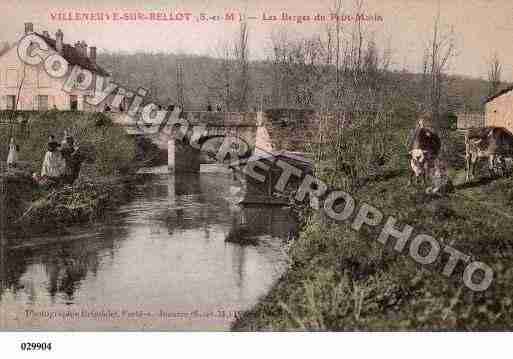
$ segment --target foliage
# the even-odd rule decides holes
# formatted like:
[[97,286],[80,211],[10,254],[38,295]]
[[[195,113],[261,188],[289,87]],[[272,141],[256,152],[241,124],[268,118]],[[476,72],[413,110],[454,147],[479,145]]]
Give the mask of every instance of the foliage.
[[442,117],[442,124],[445,124],[448,129],[452,130],[456,130],[457,128],[457,115],[453,112],[446,112]]
[[370,180],[383,175],[388,171],[401,167],[404,160],[404,152],[406,140],[403,135],[405,131],[397,131],[390,114],[380,113],[372,113],[351,119],[352,124],[342,128],[333,129],[328,126],[324,127],[326,141],[322,143],[316,152],[317,160],[320,164],[318,172],[318,176],[327,183],[339,188],[347,190],[353,190]]
[[[184,96],[186,100],[186,108],[204,110],[208,102],[215,103],[219,100],[218,93],[223,85],[218,79],[224,75],[221,69],[225,67],[236,68],[235,60],[224,60],[212,57],[161,53],[152,54],[148,53],[99,53],[98,62],[113,73],[113,79],[129,88],[142,87],[150,89],[149,98],[164,105],[177,102],[178,94],[176,88],[176,76],[178,64],[182,64],[184,81]],[[255,86],[249,87],[248,108],[259,108],[262,102],[264,109],[279,106],[291,108],[316,108],[323,104],[324,93],[333,88],[335,66],[328,64],[322,64],[320,53],[313,57],[318,52],[312,39],[295,41],[290,48],[285,41],[284,48],[290,50],[293,62],[282,62],[283,56],[264,61],[250,61],[248,67],[249,77]],[[454,111],[464,107],[468,110],[478,111],[482,109],[484,100],[488,93],[488,84],[485,80],[453,75],[447,83],[447,100]],[[393,86],[401,91],[401,96],[398,100],[411,111],[418,111],[417,105],[418,99],[424,97],[425,88],[422,82],[423,74],[387,70],[381,76],[382,81]],[[342,79],[344,83],[352,83],[351,76]],[[213,83],[217,86],[214,90]]]
[[[433,198],[414,188],[407,188],[407,171],[401,171],[401,164],[397,163],[393,166],[398,172],[363,184],[351,193],[358,203],[368,203],[379,209],[387,216],[394,216],[397,220],[397,229],[409,224],[415,229],[414,233],[426,233],[470,256],[491,266],[495,276],[491,287],[486,292],[472,292],[464,286],[462,279],[464,265],[459,264],[449,279],[441,272],[447,258],[443,256],[429,266],[419,266],[408,255],[409,242],[401,253],[395,252],[393,238],[385,246],[376,240],[382,227],[365,227],[358,232],[351,229],[350,222],[354,216],[344,223],[333,223],[314,211],[307,220],[298,239],[293,242],[290,249],[290,268],[269,293],[252,309],[239,318],[233,326],[235,330],[485,330],[509,330],[513,321],[513,303],[509,297],[513,287],[513,274],[508,259],[513,255],[512,194],[513,178],[485,179],[471,185],[456,183],[456,191],[445,198]],[[454,132],[449,132],[449,152],[462,151],[463,139]],[[410,127],[399,125],[403,120],[397,120],[393,131],[397,135],[391,141],[400,146],[398,139],[405,137]],[[456,180],[462,177],[462,161],[454,161],[452,170]],[[332,177],[325,177],[333,187],[345,173],[337,170]]]
[[[24,187],[25,196],[32,191],[33,201],[21,203],[18,196],[18,201],[13,201],[14,206],[17,202],[19,208],[15,208],[17,215],[10,223],[8,235],[9,241],[13,244],[21,243],[28,237],[43,233],[66,232],[67,226],[71,224],[91,222],[104,217],[106,209],[111,208],[124,202],[130,198],[135,183],[142,180],[141,178],[129,177],[120,178],[116,177],[110,177],[90,181],[82,178],[72,187],[68,186],[49,190],[35,190],[34,186]],[[11,210],[13,205],[8,205]]]
[[[9,137],[13,136],[20,148],[19,159],[29,164],[33,172],[39,172],[46,150],[49,136],[53,135],[57,141],[62,141],[65,131],[72,135],[80,146],[94,148],[96,153],[96,162],[91,165],[87,165],[84,169],[87,175],[95,177],[113,175],[123,172],[132,166],[135,155],[135,141],[126,135],[124,129],[112,125],[109,118],[103,114],[72,112],[64,112],[52,110],[45,112],[29,112],[25,123],[13,125],[0,125],[0,158],[4,161],[7,156]],[[6,113],[2,113],[2,116],[13,116]]]

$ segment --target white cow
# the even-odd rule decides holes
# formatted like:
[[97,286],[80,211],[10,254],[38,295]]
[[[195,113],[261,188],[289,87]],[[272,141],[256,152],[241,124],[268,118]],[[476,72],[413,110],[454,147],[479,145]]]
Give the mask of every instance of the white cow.
[[426,150],[418,149],[419,148],[409,151],[411,157],[410,161],[410,165],[412,170],[409,183],[411,185],[414,181],[416,185],[420,177],[425,185],[427,178],[429,172],[430,162],[426,156],[427,152]]

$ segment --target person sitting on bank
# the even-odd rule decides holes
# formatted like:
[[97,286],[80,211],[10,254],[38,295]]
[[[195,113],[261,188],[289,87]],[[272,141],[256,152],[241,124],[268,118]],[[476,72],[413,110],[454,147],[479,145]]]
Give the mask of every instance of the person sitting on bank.
[[15,143],[13,138],[11,136],[9,147],[9,151],[7,159],[7,168],[15,168],[18,160],[18,147]]
[[54,185],[59,183],[64,173],[65,169],[65,161],[61,154],[60,147],[59,143],[55,140],[54,136],[50,136],[49,141],[47,147],[47,151],[43,163],[41,173],[41,180],[42,184]]

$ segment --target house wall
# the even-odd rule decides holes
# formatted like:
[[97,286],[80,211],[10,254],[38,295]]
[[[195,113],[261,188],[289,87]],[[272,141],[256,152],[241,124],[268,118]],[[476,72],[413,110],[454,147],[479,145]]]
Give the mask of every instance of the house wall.
[[492,126],[503,127],[513,132],[513,90],[498,97],[487,103],[485,107],[486,115],[486,121],[485,119],[486,126]]
[[[60,110],[70,110],[70,95],[62,90],[63,84],[66,76],[60,79],[52,78],[47,74],[42,65],[35,66],[25,65],[25,76],[22,84],[24,65],[17,55],[17,48],[14,47],[0,57],[0,109],[7,109],[7,95],[12,95],[17,96],[19,90],[18,110],[39,110],[37,98],[38,95],[48,95],[48,108],[51,109],[55,106]],[[94,111],[93,107],[84,104],[84,96],[89,93],[86,91],[78,91],[74,90],[71,94],[77,95],[78,103],[78,110],[89,111]],[[19,89],[22,82],[21,91]]]

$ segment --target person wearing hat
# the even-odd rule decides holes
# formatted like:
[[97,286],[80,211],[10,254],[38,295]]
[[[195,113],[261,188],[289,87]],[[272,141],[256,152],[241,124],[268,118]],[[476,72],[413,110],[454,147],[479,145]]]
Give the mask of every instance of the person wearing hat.
[[65,162],[62,156],[60,149],[60,144],[55,140],[54,136],[50,136],[49,141],[47,145],[47,151],[43,163],[41,173],[41,177],[55,183],[59,182],[65,170]]

